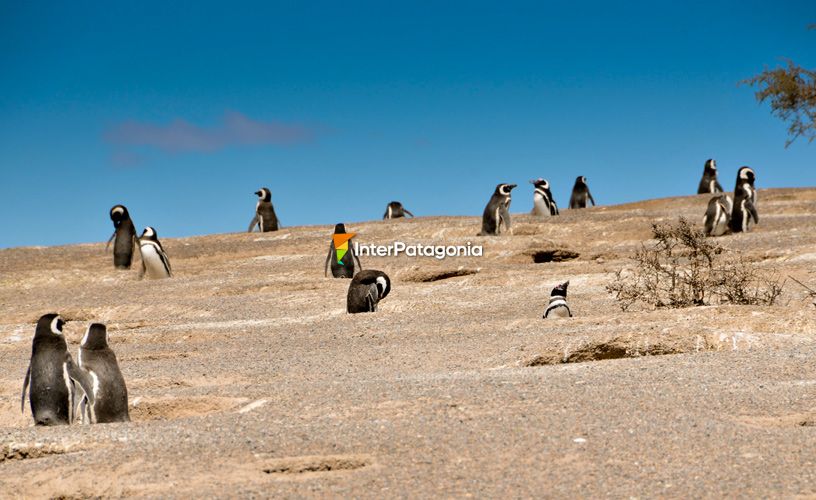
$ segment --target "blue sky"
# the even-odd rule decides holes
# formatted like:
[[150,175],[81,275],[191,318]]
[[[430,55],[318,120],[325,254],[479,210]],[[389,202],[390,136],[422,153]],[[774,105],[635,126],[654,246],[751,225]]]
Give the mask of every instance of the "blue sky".
[[786,126],[754,101],[752,90],[736,83],[787,57],[805,66],[816,67],[816,32],[806,28],[816,21],[816,2],[749,2],[309,2],[207,3],[139,2],[113,7],[104,2],[0,2],[0,247],[103,241],[113,232],[107,210],[116,203],[127,204],[137,226],[153,225],[162,237],[244,231],[253,215],[256,189],[268,185],[283,225],[322,224],[378,219],[391,199],[400,200],[417,215],[480,215],[497,182],[518,182],[511,211],[529,211],[532,197],[531,177],[548,177],[559,205],[566,205],[575,176],[586,175],[599,205],[694,193],[706,158],[717,158],[724,186],[730,190],[738,166],[754,166],[760,187],[816,186],[816,145],[801,139],[785,150]]

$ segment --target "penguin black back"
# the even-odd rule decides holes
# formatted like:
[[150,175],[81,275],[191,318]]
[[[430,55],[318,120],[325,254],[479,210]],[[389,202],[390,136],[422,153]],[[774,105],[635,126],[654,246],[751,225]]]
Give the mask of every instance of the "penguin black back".
[[118,269],[128,269],[131,267],[134,249],[137,240],[135,227],[129,215],[127,208],[123,205],[115,205],[111,209],[109,214],[115,229],[114,233],[108,241],[108,246],[113,239],[114,245],[113,253],[114,257],[114,266]]
[[349,287],[347,298],[347,313],[376,312],[378,303],[388,295],[391,287],[389,278],[384,272],[376,270],[365,270],[359,272],[352,280]]
[[756,176],[754,170],[747,166],[743,166],[738,170],[736,182],[734,190],[735,203],[738,195],[738,191],[744,191],[755,205],[757,201],[757,195],[755,185]]
[[[324,276],[326,276],[329,268],[331,268],[332,275],[336,278],[353,278],[355,271],[355,259],[357,263],[357,270],[362,270],[362,266],[357,255],[355,254],[352,239],[347,240],[347,249],[344,255],[338,255],[334,240],[332,237],[324,267]],[[346,234],[346,229],[343,223],[337,223],[333,235]]]
[[252,232],[256,226],[263,232],[277,231],[279,228],[279,222],[275,212],[274,207],[271,201],[271,192],[268,188],[264,187],[254,193],[258,196],[258,201],[256,205],[256,212],[250,224],[248,232]]
[[699,184],[697,194],[719,193],[723,192],[723,188],[719,183],[717,179],[717,172],[716,161],[713,159],[709,159],[705,162],[703,175]]
[[383,218],[383,220],[406,217],[406,214],[411,217],[415,217],[412,213],[403,207],[402,203],[398,201],[393,201],[388,204],[385,212]]
[[572,192],[570,200],[570,209],[586,208],[589,200],[595,207],[595,203],[588,186],[586,177],[582,176],[577,176]]
[[125,382],[114,353],[109,347],[106,326],[98,323],[93,323],[88,328],[79,349],[78,360],[80,367],[87,372],[93,382],[92,386],[94,401],[92,405],[86,401],[89,407],[92,422],[103,423],[129,421],[127,390]]

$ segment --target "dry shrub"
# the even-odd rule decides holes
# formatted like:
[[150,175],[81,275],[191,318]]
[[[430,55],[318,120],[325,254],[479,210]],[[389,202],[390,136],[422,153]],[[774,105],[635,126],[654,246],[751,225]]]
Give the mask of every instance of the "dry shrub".
[[658,308],[677,308],[722,303],[749,305],[773,305],[781,294],[784,282],[780,283],[775,274],[766,275],[760,272],[754,264],[716,244],[686,219],[680,218],[677,224],[653,224],[652,229],[656,242],[648,246],[644,244],[633,256],[635,267],[631,272],[617,271],[614,281],[605,288],[616,297],[623,311],[637,303],[642,303]]

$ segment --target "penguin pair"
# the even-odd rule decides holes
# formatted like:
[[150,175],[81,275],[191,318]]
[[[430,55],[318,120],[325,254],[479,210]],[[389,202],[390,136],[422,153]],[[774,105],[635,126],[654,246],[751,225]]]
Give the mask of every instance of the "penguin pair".
[[542,217],[559,215],[559,211],[556,203],[550,189],[550,185],[548,181],[541,178],[528,181],[534,185],[533,208],[530,215]]
[[550,298],[548,306],[545,311],[543,317],[545,319],[551,317],[557,317],[561,318],[572,317],[572,314],[566,300],[567,294],[567,289],[569,285],[569,280],[553,288]]
[[511,190],[518,186],[514,184],[501,183],[496,186],[495,190],[483,212],[481,236],[498,236],[501,232],[503,226],[506,231],[511,232],[511,223],[509,209],[511,202]]
[[91,423],[124,422],[129,421],[126,386],[114,354],[108,346],[106,327],[100,324],[91,324],[82,341],[78,356],[78,365],[74,363],[67,346],[63,332],[65,322],[56,312],[42,316],[38,321],[32,343],[31,359],[24,380],[21,398],[21,411],[25,413],[25,400],[27,391],[33,417],[36,425],[66,425],[74,422],[77,408],[81,407],[82,420]]
[[569,205],[569,209],[579,209],[586,208],[590,201],[594,207],[596,204],[594,199],[592,196],[587,183],[587,178],[584,176],[577,176],[572,192]]
[[411,212],[404,208],[401,202],[393,201],[388,204],[382,220],[386,220],[398,218],[403,218],[407,215],[413,218],[414,216]]
[[116,205],[110,209],[110,217],[113,222],[115,231],[107,243],[106,251],[110,245],[111,241],[114,241],[114,266],[118,269],[128,269],[132,266],[133,252],[134,248],[139,248],[142,264],[141,277],[146,276],[152,279],[157,279],[171,277],[172,273],[168,257],[157,237],[155,229],[149,226],[144,229],[141,237],[136,236],[135,226],[126,207],[122,205]]
[[256,206],[255,214],[249,226],[248,232],[252,233],[256,226],[258,227],[260,232],[266,232],[277,231],[279,228],[279,222],[275,212],[274,207],[271,201],[271,191],[264,186],[260,190],[253,193],[259,197]]
[[[347,238],[339,238],[333,237],[324,266],[324,276],[327,276],[328,269],[330,268],[334,278],[353,278],[355,271],[355,261],[356,259],[358,271],[363,269],[358,256],[355,254],[351,236]],[[345,226],[342,222],[335,225],[334,235],[343,235],[347,234]],[[340,244],[342,253],[338,253],[336,241],[343,241]]]
[[390,279],[384,272],[376,270],[362,270],[352,280],[349,286],[347,297],[347,312],[352,314],[357,313],[376,312],[378,303],[389,294],[391,286]]
[[699,184],[697,194],[710,194],[721,193],[724,191],[717,178],[717,172],[716,161],[713,159],[709,159],[705,161],[703,175]]

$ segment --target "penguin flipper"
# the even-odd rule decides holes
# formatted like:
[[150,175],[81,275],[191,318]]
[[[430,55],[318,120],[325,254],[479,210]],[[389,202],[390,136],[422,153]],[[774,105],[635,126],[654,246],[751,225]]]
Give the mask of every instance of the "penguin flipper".
[[329,249],[326,260],[324,266],[324,277],[327,277],[328,270],[330,261],[333,251],[333,246],[334,245],[330,244]]
[[715,192],[720,192],[720,193],[724,192],[723,188],[717,180],[715,180]]
[[[87,399],[89,405],[93,406],[94,402],[93,383],[87,371],[77,366],[70,357],[69,357],[66,363],[66,368],[69,376],[75,384],[79,386],[83,393],[83,397]],[[73,405],[72,411],[74,411],[79,404],[76,400]]]
[[592,206],[596,206],[595,200],[594,199],[591,194],[591,193],[588,188],[587,191],[587,195],[589,200],[591,201],[592,205]]
[[753,219],[755,224],[759,223],[758,217],[758,213],[755,206],[752,202],[748,201],[746,204],[746,208],[748,209],[750,215]]
[[362,265],[359,258],[356,253],[352,252],[352,256],[354,260],[356,260],[359,271],[362,271],[363,269]]
[[256,213],[251,222],[249,226],[249,228],[247,232],[251,233],[254,229],[259,223],[259,218],[257,214],[258,213]]
[[116,235],[116,231],[114,231],[112,235],[107,241],[105,249],[107,251],[109,248],[111,242],[112,242]]
[[30,364],[25,375],[24,382],[21,397],[21,413],[25,414],[24,413],[25,403],[26,392],[29,386],[31,370]]

